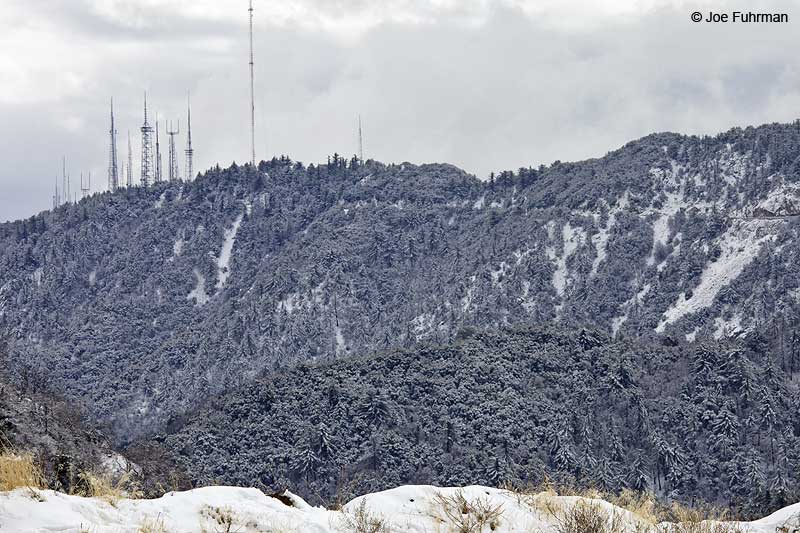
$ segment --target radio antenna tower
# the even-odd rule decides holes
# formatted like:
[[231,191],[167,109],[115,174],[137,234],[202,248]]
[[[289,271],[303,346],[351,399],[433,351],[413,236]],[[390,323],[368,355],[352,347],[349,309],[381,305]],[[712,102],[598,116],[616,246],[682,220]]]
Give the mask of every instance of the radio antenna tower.
[[253,40],[253,9],[252,0],[249,1],[249,30],[250,52],[250,60],[249,64],[250,72],[250,92],[251,100],[250,104],[251,148],[251,164],[255,167],[256,156],[255,155],[255,117],[254,94],[254,63]]
[[116,139],[117,133],[115,123],[113,101],[113,96],[111,99],[111,115],[110,138],[109,158],[108,179],[108,189],[112,192],[117,190],[119,186],[118,160]]
[[364,162],[363,141],[362,123],[361,116],[359,113],[358,120],[358,127],[359,149],[359,159],[362,164]]
[[61,190],[64,201],[64,203],[68,203],[68,189],[67,185],[66,164],[66,160],[65,156],[62,156],[62,186]]
[[186,159],[185,162],[185,177],[187,181],[191,181],[194,178],[193,173],[193,159],[194,151],[192,146],[191,125],[191,117],[190,96],[187,96],[188,114],[188,121],[187,142],[185,152]]
[[88,178],[88,184],[84,186],[84,179],[83,172],[81,172],[81,188],[80,186],[81,194],[81,199],[85,199],[89,194],[91,187],[91,172],[89,173]]
[[144,104],[144,122],[141,128],[141,186],[146,187],[152,183],[154,171],[153,158],[153,138],[152,140],[153,129],[148,122],[147,113],[147,106],[146,93],[145,91]]
[[126,186],[131,188],[133,184],[133,177],[132,154],[130,132],[128,129],[128,155],[127,166],[126,173],[127,171]]
[[53,198],[53,208],[56,209],[60,204],[60,200],[58,183],[59,179],[57,175],[56,177],[55,184],[55,192]]
[[163,177],[162,170],[162,158],[160,150],[159,133],[158,113],[156,113],[155,132],[155,182],[157,183],[161,182]]
[[179,121],[177,130],[172,130],[172,123],[170,121],[167,133],[170,137],[169,142],[169,180],[172,182],[180,179],[175,144],[175,135],[179,134]]

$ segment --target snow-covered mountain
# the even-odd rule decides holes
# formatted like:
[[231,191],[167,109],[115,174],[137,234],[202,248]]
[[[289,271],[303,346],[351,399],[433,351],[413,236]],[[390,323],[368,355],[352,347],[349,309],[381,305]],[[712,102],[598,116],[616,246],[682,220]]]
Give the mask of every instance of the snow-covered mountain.
[[[427,533],[529,533],[580,533],[657,533],[706,531],[718,533],[762,533],[793,532],[800,527],[800,504],[784,508],[764,518],[751,522],[707,522],[705,530],[697,523],[677,527],[665,522],[653,523],[650,517],[613,505],[603,500],[569,496],[558,496],[547,493],[523,494],[479,486],[456,488],[439,488],[428,486],[403,486],[388,491],[362,496],[351,501],[338,510],[310,506],[296,495],[286,492],[278,496],[268,496],[256,489],[225,487],[208,487],[185,492],[173,492],[154,500],[120,500],[111,502],[100,499],[89,499],[48,491],[17,490],[10,493],[0,493],[0,523],[6,533],[60,532],[133,533],[147,532],[184,533],[207,531],[252,533],[276,531],[290,533]],[[573,526],[576,522],[593,528],[582,530]]]
[[[710,138],[658,133],[633,142],[598,159],[502,173],[483,182],[450,165],[388,165],[333,157],[327,164],[306,166],[283,157],[254,167],[213,168],[191,183],[169,183],[102,194],[17,222],[0,225],[0,327],[11,340],[6,365],[16,382],[35,381],[84,404],[93,419],[107,424],[119,444],[170,432],[177,444],[189,435],[175,430],[234,429],[274,403],[260,394],[260,406],[236,393],[302,371],[327,387],[325,374],[342,368],[322,364],[333,359],[379,366],[384,359],[369,356],[399,349],[410,349],[418,378],[390,400],[403,405],[420,390],[436,393],[424,376],[437,374],[436,360],[424,360],[427,343],[454,347],[471,332],[555,324],[564,332],[584,326],[618,338],[611,360],[620,367],[621,398],[607,398],[645,440],[659,455],[649,457],[649,483],[668,480],[692,492],[692,470],[706,483],[764,486],[764,505],[781,505],[798,445],[795,374],[800,370],[800,247],[797,205],[800,179],[800,122],[733,130]],[[583,441],[579,430],[595,427],[588,414],[577,410],[567,424],[553,425],[536,411],[526,415],[538,443],[553,430],[562,445],[540,458],[549,469],[558,449],[567,476],[582,476],[601,467],[572,461]],[[281,480],[260,468],[281,458],[274,455],[241,466],[223,456],[212,465],[213,442],[199,441],[176,453],[200,454],[203,476]],[[346,465],[348,472],[374,471],[381,445],[416,440],[411,417],[403,431],[383,426],[372,452]],[[469,419],[463,398],[455,398],[452,412],[426,413],[435,449],[448,440],[448,421]],[[358,395],[332,391],[327,405],[370,404],[374,421],[383,416],[375,395],[359,388]],[[545,364],[509,374],[521,398],[529,400]],[[675,427],[705,435],[709,448],[682,457]],[[582,348],[551,370],[606,370]],[[677,365],[672,376],[650,362],[659,345],[678,347],[666,362]],[[231,408],[207,417],[208,428],[195,422],[209,400],[218,397]],[[500,458],[511,441],[490,441],[471,458]],[[549,406],[587,391],[550,389]],[[497,413],[517,407],[504,387],[497,396]],[[636,360],[642,386],[632,387],[625,361]],[[460,475],[466,478],[487,474],[487,465],[466,465]],[[737,456],[731,443],[755,441],[757,450]],[[693,460],[713,454],[719,468],[699,469]],[[667,404],[678,400],[686,410],[654,420],[651,412],[671,413]],[[299,448],[304,437],[293,434],[273,446]],[[612,446],[603,440],[586,448],[606,452]],[[534,461],[533,445],[514,449]],[[389,471],[401,477],[422,467],[415,462],[410,469]],[[652,383],[654,371],[676,382]],[[424,476],[452,475],[444,469]],[[391,485],[414,481],[405,476]]]
[[797,191],[799,179],[800,125],[791,124],[732,130],[711,139],[660,133],[638,140],[599,159],[503,173],[484,183],[448,165],[387,165],[332,159],[330,164],[306,167],[283,158],[252,168],[213,169],[192,183],[132,189],[101,195],[0,228],[0,326],[14,335],[10,365],[19,374],[46,374],[53,387],[85,402],[94,416],[111,423],[120,439],[159,427],[208,396],[296,362],[375,351],[427,341],[448,342],[465,326],[484,328],[551,322],[597,325],[612,333],[641,336],[665,334],[678,341],[717,338],[769,329],[783,354],[794,350],[800,291],[797,264]]

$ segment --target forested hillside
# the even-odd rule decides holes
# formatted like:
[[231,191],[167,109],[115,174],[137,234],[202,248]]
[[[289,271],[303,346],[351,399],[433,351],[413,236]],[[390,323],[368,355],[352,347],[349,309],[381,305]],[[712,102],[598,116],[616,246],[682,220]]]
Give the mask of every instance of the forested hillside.
[[51,488],[65,492],[78,491],[84,475],[88,474],[116,480],[128,471],[133,475],[139,468],[117,453],[99,428],[87,422],[79,406],[46,392],[41,383],[26,380],[19,386],[11,382],[5,372],[6,353],[4,340],[0,336],[0,453],[4,456],[21,454],[31,456],[44,477],[41,483]]
[[626,488],[654,491],[659,497],[685,502],[710,501],[748,513],[764,513],[798,500],[800,406],[797,386],[765,352],[763,340],[753,339],[747,343],[697,343],[689,348],[614,341],[599,332],[551,327],[484,333],[467,333],[455,343],[320,364],[306,364],[274,375],[210,403],[163,443],[199,484],[233,484],[278,489],[287,487],[330,503],[338,490],[346,497],[408,484],[515,486],[538,485],[548,478],[561,485],[591,487],[613,492]]
[[506,326],[556,322],[566,326],[591,325],[611,334],[647,338],[663,335],[673,344],[766,331],[779,369],[797,371],[798,263],[797,214],[800,203],[800,123],[734,130],[710,139],[659,133],[633,142],[599,159],[500,173],[485,183],[449,165],[390,165],[331,157],[330,163],[308,166],[282,158],[251,167],[213,168],[193,181],[102,194],[0,228],[0,326],[11,333],[10,370],[17,380],[46,376],[49,387],[85,404],[93,417],[109,424],[120,443],[162,429],[202,400],[302,362],[364,354],[426,342],[449,343],[463,326],[491,330]]

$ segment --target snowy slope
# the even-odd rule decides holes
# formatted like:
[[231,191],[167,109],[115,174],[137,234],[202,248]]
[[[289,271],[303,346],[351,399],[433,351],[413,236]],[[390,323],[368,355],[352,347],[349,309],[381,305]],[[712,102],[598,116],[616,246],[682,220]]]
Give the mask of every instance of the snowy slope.
[[[19,490],[0,494],[0,530],[4,532],[126,532],[155,531],[188,533],[206,531],[327,533],[355,531],[396,532],[436,532],[462,531],[465,526],[472,524],[470,531],[504,532],[555,531],[559,514],[567,512],[577,505],[594,507],[606,515],[628,525],[627,530],[633,532],[640,519],[631,513],[601,500],[553,496],[548,494],[524,495],[478,486],[441,489],[429,486],[404,486],[391,490],[359,497],[344,506],[340,512],[311,506],[287,491],[280,500],[252,488],[210,487],[169,494],[155,500],[121,500],[111,503],[97,499],[89,499],[48,491]],[[800,503],[745,526],[750,533],[774,533],[777,528],[793,521],[800,513]],[[651,531],[668,531],[670,526],[662,524]],[[465,503],[469,511],[462,514]]]

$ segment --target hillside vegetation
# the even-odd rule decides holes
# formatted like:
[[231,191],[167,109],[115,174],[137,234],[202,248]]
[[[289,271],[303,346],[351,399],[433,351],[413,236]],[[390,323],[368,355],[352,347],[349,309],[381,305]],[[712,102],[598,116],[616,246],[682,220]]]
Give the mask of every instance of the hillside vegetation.
[[[733,130],[710,138],[656,133],[597,159],[503,172],[484,182],[450,165],[385,164],[333,156],[326,164],[307,165],[282,157],[261,164],[210,169],[191,183],[169,183],[102,194],[0,227],[0,330],[8,333],[7,379],[22,390],[43,390],[85,407],[88,418],[107,427],[116,446],[136,443],[146,458],[160,450],[154,469],[176,457],[196,479],[308,487],[324,499],[352,485],[369,491],[408,482],[526,481],[548,474],[578,483],[618,487],[646,485],[662,498],[731,500],[757,512],[783,505],[797,480],[798,436],[796,378],[800,365],[800,239],[800,122]],[[590,348],[575,348],[582,327],[592,339]],[[537,342],[535,330],[562,340]],[[204,409],[214,399],[218,413]]]
[[549,328],[472,334],[448,346],[435,346],[294,368],[274,375],[210,403],[164,442],[198,484],[227,484],[265,486],[273,490],[290,487],[316,501],[331,502],[337,493],[353,495],[405,484],[524,486],[552,479],[562,485],[592,487],[616,493],[623,489],[654,492],[662,501],[713,502],[749,515],[772,511],[798,499],[800,404],[796,386],[757,345],[699,343],[689,349],[611,340],[595,332]]

